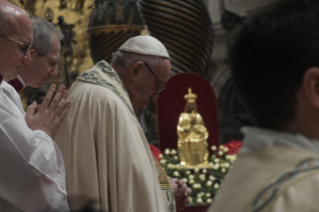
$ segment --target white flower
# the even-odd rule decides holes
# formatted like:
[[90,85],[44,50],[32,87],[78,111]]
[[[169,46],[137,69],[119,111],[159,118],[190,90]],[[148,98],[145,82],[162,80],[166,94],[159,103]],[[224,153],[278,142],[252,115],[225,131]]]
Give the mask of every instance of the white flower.
[[200,189],[201,188],[201,184],[195,183],[193,186],[194,189]]
[[206,179],[206,175],[203,174],[202,173],[199,177],[201,181],[205,181]]
[[210,193],[206,193],[206,197],[209,197],[207,198],[211,197],[211,194]]
[[193,201],[192,197],[189,197],[189,202],[192,203]]
[[225,163],[224,166],[225,168],[229,168],[230,166],[230,164],[229,163]]
[[236,160],[236,155],[228,155],[227,154],[226,159],[232,163]]
[[190,175],[192,173],[189,171],[190,170],[186,171],[186,175]]
[[176,164],[175,167],[176,169],[180,169],[181,168],[180,164]]
[[178,156],[174,156],[174,159],[177,160],[178,160]]
[[173,164],[169,164],[166,166],[170,169],[174,169],[175,167],[175,165]]
[[192,179],[190,179],[189,182],[189,184],[194,184],[195,181]]
[[215,163],[219,163],[220,161],[220,159],[219,158],[215,158],[214,161]]
[[195,168],[194,170],[196,174],[197,173],[199,172],[199,168]]
[[167,155],[171,154],[170,153],[170,150],[169,149],[165,149],[164,153]]
[[210,199],[209,197],[206,201],[207,203],[211,203],[212,201],[211,197]]
[[211,175],[210,174],[209,179],[212,181],[216,180],[215,179],[215,177]]
[[180,175],[178,171],[176,171],[172,174],[176,177],[179,177]]
[[221,170],[222,173],[225,173],[226,171],[225,167],[224,169],[223,167]]
[[163,158],[163,154],[159,154],[159,158],[162,159]]
[[207,187],[211,187],[213,183],[211,180],[208,180],[206,184]]
[[219,169],[220,165],[217,163],[216,163],[213,168],[216,170]]
[[224,149],[224,147],[225,146],[221,145],[220,144],[219,149],[223,150],[221,149]]
[[183,178],[183,180],[186,184],[188,181],[188,179],[187,178]]
[[218,154],[219,156],[220,154],[220,156],[224,154],[224,152],[223,151],[219,151]]
[[207,171],[208,170],[204,169],[203,168],[202,173],[207,173]]
[[165,159],[161,159],[160,162],[161,164],[165,164],[166,162],[166,160]]
[[176,155],[177,153],[178,152],[174,149],[172,149],[171,152],[172,155]]
[[189,175],[189,179],[194,179],[194,176],[193,175]]
[[215,189],[218,189],[219,188],[219,184],[217,183],[215,183],[214,186]]
[[200,198],[199,198],[195,201],[198,201],[196,202],[200,204],[203,203],[203,200]]
[[229,151],[230,150],[226,147],[225,146],[223,150],[225,153]]
[[217,149],[217,147],[213,145],[212,147],[211,145],[211,149],[214,151],[218,150]]
[[198,195],[197,193],[197,198],[201,198],[203,196],[200,192]]

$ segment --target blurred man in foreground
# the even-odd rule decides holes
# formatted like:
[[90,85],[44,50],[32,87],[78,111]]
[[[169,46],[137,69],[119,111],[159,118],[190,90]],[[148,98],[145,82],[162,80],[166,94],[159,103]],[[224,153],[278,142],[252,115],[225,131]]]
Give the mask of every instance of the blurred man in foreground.
[[234,34],[230,49],[230,58],[232,74],[245,103],[259,127],[246,127],[242,130],[245,135],[242,149],[208,212],[221,211],[225,212],[272,211],[287,211],[291,212],[310,211],[318,211],[319,169],[319,62],[319,0],[284,0],[264,9],[254,16],[247,19]]

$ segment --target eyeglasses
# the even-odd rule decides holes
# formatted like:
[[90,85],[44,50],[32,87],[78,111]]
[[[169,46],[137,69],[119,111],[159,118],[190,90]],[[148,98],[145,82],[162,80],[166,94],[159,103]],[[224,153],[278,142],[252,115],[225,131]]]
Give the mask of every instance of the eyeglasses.
[[44,57],[49,61],[51,62],[51,68],[55,67],[58,63],[58,61],[54,62],[50,59],[48,58],[43,54],[34,49],[39,55]]
[[6,36],[2,34],[0,34],[0,36],[1,36],[17,43],[22,44],[20,45],[25,45],[25,48],[22,49],[25,51],[25,54],[29,51],[32,46],[32,43],[30,44],[29,45],[22,42],[16,40],[12,38]]
[[162,85],[161,88],[157,89],[156,92],[157,93],[159,93],[165,89],[165,85],[161,82],[157,76],[146,62],[143,62],[145,65],[151,72],[160,84]]

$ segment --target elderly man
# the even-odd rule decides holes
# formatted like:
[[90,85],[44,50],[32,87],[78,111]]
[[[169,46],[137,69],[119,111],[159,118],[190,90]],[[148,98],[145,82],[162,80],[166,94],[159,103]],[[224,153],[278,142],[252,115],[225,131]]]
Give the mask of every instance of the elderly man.
[[[170,181],[159,164],[150,151],[147,141],[135,115],[135,111],[146,105],[150,99],[156,100],[159,92],[165,88],[165,84],[170,77],[170,61],[168,53],[163,44],[151,36],[138,36],[127,40],[113,56],[111,65],[104,61],[98,63],[88,71],[79,76],[69,91],[69,98],[74,104],[62,125],[56,139],[66,163],[67,181],[67,187],[70,197],[85,196],[89,199],[98,201],[97,209],[102,211],[137,212],[175,212],[175,197],[178,210],[182,209],[187,204],[190,191],[184,183],[175,179]],[[75,199],[69,199],[71,209],[78,209],[80,202]]]
[[22,69],[22,64],[30,62],[30,54],[29,50],[32,42],[32,28],[30,20],[28,16],[24,11],[8,2],[4,1],[0,1],[0,113],[0,169],[3,170],[0,175],[0,211],[12,212],[21,211],[27,212],[40,211],[55,211],[68,210],[68,205],[66,199],[64,168],[63,160],[60,152],[53,140],[61,123],[70,107],[70,102],[66,103],[67,94],[64,87],[60,87],[51,103],[51,99],[55,90],[55,85],[51,86],[40,108],[35,102],[28,108],[27,114],[23,111],[21,101],[19,96],[12,86],[5,82],[17,77],[17,72]]
[[53,78],[57,76],[58,70],[57,66],[60,56],[61,45],[59,41],[63,39],[63,34],[59,31],[49,22],[39,18],[33,17],[31,20],[33,31],[33,43],[30,49],[31,60],[23,65],[21,69],[17,78],[9,82],[17,91],[20,91],[23,87],[28,86],[36,88],[39,88],[43,83],[47,82],[49,78]]
[[266,8],[254,16],[247,19],[234,35],[230,51],[231,67],[234,79],[245,103],[259,127],[247,127],[242,130],[245,136],[242,148],[237,159],[224,182],[208,212],[221,211],[225,212],[272,211],[276,212],[287,211],[291,212],[310,211],[318,211],[319,169],[319,62],[319,0],[284,0]]

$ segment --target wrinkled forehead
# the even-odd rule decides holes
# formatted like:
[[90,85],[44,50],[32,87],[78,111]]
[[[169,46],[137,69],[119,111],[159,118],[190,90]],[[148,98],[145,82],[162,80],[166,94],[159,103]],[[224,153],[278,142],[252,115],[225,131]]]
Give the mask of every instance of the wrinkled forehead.
[[159,76],[160,80],[164,83],[166,83],[170,77],[171,73],[171,66],[170,59],[166,58],[162,60],[160,65],[159,68]]
[[52,54],[56,56],[60,56],[61,44],[59,38],[58,39],[57,35],[53,34],[51,34],[51,50],[49,54]]

